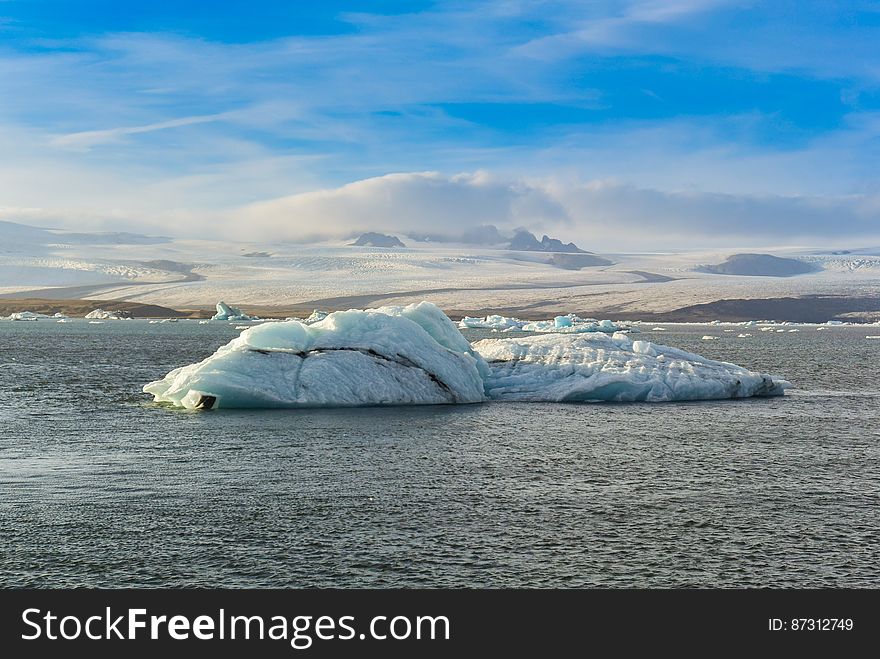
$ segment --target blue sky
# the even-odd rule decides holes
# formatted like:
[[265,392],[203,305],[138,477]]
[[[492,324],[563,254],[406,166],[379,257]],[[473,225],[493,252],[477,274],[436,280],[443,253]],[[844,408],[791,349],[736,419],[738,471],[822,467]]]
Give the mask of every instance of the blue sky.
[[[238,235],[260,227],[264,234],[290,238],[319,234],[376,227],[403,231],[441,220],[446,196],[474,199],[472,208],[449,201],[452,224],[526,224],[622,248],[661,241],[764,243],[871,240],[880,235],[880,47],[880,3],[695,0],[392,2],[135,2],[36,0],[0,0],[0,217],[53,224],[202,233],[206,222],[223,235]],[[427,202],[439,208],[440,216],[419,212]]]

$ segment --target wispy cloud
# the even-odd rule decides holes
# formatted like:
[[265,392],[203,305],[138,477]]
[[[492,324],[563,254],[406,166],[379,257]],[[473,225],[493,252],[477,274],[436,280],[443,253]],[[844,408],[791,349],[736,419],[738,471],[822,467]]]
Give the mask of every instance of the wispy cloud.
[[211,122],[222,120],[223,114],[208,115],[187,117],[138,126],[119,127],[108,129],[77,132],[56,136],[51,139],[51,144],[60,147],[84,150],[100,145],[119,143],[127,136]]

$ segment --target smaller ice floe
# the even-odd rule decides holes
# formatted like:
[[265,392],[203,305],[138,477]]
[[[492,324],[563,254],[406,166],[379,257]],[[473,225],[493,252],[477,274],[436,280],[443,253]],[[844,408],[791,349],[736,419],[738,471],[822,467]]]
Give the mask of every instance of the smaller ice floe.
[[702,335],[702,340],[706,341],[717,340],[721,337],[709,335],[704,335],[703,337]]
[[701,400],[781,395],[791,384],[779,377],[751,371],[737,365],[708,359],[695,354],[641,340],[634,341],[621,332],[611,335],[595,333],[565,336],[531,336],[519,338],[487,339],[474,344],[474,348],[488,363],[491,372],[486,383],[487,396],[493,400],[567,402],[610,401],[616,402]]
[[484,318],[472,317],[464,317],[459,324],[459,328],[478,329],[486,329],[500,331],[520,331],[546,333],[579,333],[600,332],[611,333],[625,329],[611,321],[580,317],[574,314],[569,314],[562,316],[557,316],[551,320],[528,321],[516,318],[497,315],[489,315]]
[[235,321],[237,322],[253,320],[257,318],[256,316],[250,316],[246,314],[240,309],[228,305],[222,301],[219,301],[216,305],[216,312],[212,319],[213,320],[226,321]]
[[788,332],[790,333],[794,333],[799,332],[802,330],[798,329],[789,329]]
[[880,339],[880,335],[868,335],[864,338],[869,339]]
[[666,331],[666,328],[662,327],[655,327],[650,331]]
[[750,333],[740,333],[737,338],[747,338],[752,336],[752,334]]
[[464,316],[459,323],[459,327],[465,329],[489,329],[498,331],[521,330],[529,321],[498,315],[489,315],[484,318]]
[[551,321],[538,321],[526,324],[522,327],[523,331],[562,333],[589,333],[593,332],[612,333],[625,329],[609,320],[598,320],[590,318],[582,318],[574,314],[569,314],[565,316],[557,316]]
[[91,320],[128,320],[132,318],[129,312],[119,311],[109,311],[98,308],[86,314],[85,318]]
[[9,320],[16,321],[36,321],[42,318],[47,318],[47,316],[29,311],[24,311],[20,312],[13,313],[9,316]]
[[96,325],[100,324],[104,324],[105,321],[94,320],[90,320],[88,324]]
[[210,324],[210,321],[208,320],[200,320],[198,324],[201,325]]
[[306,324],[311,324],[319,322],[325,319],[329,314],[329,312],[322,311],[318,310],[313,310],[313,312],[305,319],[302,322]]

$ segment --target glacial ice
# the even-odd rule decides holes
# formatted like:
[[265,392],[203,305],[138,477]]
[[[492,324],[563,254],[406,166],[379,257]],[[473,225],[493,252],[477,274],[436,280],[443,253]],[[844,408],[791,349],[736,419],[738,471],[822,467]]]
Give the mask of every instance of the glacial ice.
[[236,321],[238,322],[258,319],[257,317],[253,317],[246,314],[240,309],[230,306],[221,301],[216,304],[216,312],[214,316],[212,316],[212,320],[231,321]]
[[641,340],[634,341],[621,332],[610,335],[595,333],[570,336],[534,336],[512,339],[486,340],[475,343],[474,348],[488,363],[491,373],[486,382],[486,395],[493,400],[576,402],[584,401],[647,402],[736,398],[781,395],[790,384],[780,378],[751,371],[733,364],[707,359],[695,354]]
[[85,315],[85,319],[94,320],[127,320],[131,318],[121,315],[117,312],[104,310],[100,308],[98,308]]
[[661,401],[713,399],[781,395],[790,384],[781,379],[646,341],[634,341],[622,333],[586,332],[483,340],[471,346],[451,320],[435,305],[425,302],[408,306],[335,312],[310,325],[296,320],[253,326],[202,362],[174,369],[163,378],[143,387],[156,401],[190,409],[257,407],[320,407],[460,403],[491,401]]
[[155,400],[190,409],[237,407],[301,407],[468,403],[484,401],[485,365],[447,317],[436,306],[423,303],[406,307],[390,307],[368,311],[353,310],[333,313],[323,320],[310,325],[295,321],[266,324],[249,328],[206,360],[171,371],[164,379],[144,386],[144,391],[153,394]]
[[598,320],[590,318],[583,318],[573,314],[561,315],[549,320],[530,321],[498,315],[490,315],[483,318],[465,316],[459,323],[459,328],[480,329],[490,329],[498,331],[520,331],[546,333],[564,333],[615,332],[625,329],[609,320]]
[[48,316],[30,311],[14,312],[9,316],[9,320],[16,321],[36,321],[41,318],[47,318]]

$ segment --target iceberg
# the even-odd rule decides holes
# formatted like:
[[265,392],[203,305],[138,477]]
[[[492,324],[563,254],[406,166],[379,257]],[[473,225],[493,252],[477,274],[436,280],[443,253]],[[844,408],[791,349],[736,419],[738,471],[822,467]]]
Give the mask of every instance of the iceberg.
[[500,331],[517,330],[522,329],[522,326],[529,322],[519,319],[497,315],[489,315],[484,318],[464,316],[459,323],[459,327],[463,329],[488,329]]
[[463,329],[487,329],[499,331],[521,331],[545,333],[574,333],[605,332],[612,333],[625,329],[609,320],[600,320],[589,318],[582,318],[574,314],[568,314],[563,316],[557,316],[551,320],[530,321],[498,315],[489,315],[484,318],[464,316],[458,326]]
[[98,308],[85,315],[85,319],[94,320],[128,320],[132,318],[127,312],[117,311],[108,311]]
[[48,316],[30,311],[14,312],[8,318],[12,321],[36,321],[41,318],[47,318]]
[[487,339],[474,344],[474,348],[488,363],[490,375],[486,382],[487,397],[492,400],[517,401],[585,402],[590,401],[625,402],[642,401],[653,402],[722,399],[781,395],[791,384],[779,377],[753,372],[733,364],[707,359],[695,354],[645,341],[633,340],[621,333],[610,335],[595,333],[572,336],[533,336],[514,339]]
[[426,302],[410,305],[335,312],[312,324],[293,320],[250,327],[205,360],[172,370],[163,378],[143,387],[157,402],[188,409],[334,407],[388,405],[475,403],[490,401],[542,401],[549,402],[698,400],[782,395],[789,384],[786,380],[646,341],[634,341],[622,333],[587,332],[483,340],[471,345],[451,320],[435,305]]
[[143,389],[158,401],[189,409],[258,407],[329,407],[383,405],[474,403],[484,401],[484,380],[489,369],[451,322],[435,305],[423,303],[406,307],[389,307],[368,311],[353,310],[329,314],[324,320],[308,325],[295,320],[252,327],[200,363],[172,370],[164,379],[146,385]]
[[240,309],[227,305],[223,301],[219,301],[216,305],[216,313],[210,320],[231,321],[241,322],[239,321],[257,320],[257,316],[250,316],[246,314]]
[[599,320],[588,318],[582,318],[574,314],[569,314],[565,316],[557,316],[551,321],[538,321],[526,324],[521,327],[523,331],[546,333],[544,332],[559,333],[590,333],[594,332],[613,333],[626,329],[609,320]]

